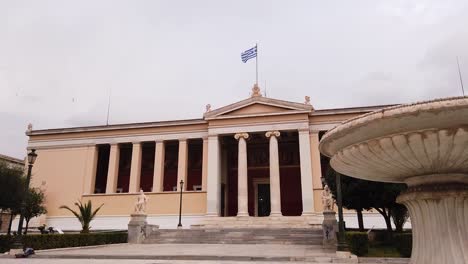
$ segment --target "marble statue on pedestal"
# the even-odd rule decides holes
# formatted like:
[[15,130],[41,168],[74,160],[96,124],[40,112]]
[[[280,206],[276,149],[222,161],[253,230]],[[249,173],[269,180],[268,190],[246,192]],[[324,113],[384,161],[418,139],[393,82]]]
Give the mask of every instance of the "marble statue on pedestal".
[[333,211],[334,207],[334,200],[331,192],[328,186],[329,185],[325,185],[324,190],[322,194],[322,202],[324,210],[325,211]]
[[338,227],[336,218],[334,210],[334,200],[331,192],[327,184],[326,186],[325,184],[322,196],[323,211],[324,219],[322,224],[323,234],[323,242],[322,244],[324,248],[336,248],[337,239],[336,234],[337,230],[338,231],[337,227]]
[[134,214],[146,214],[146,205],[148,201],[148,199],[144,193],[142,189],[140,189],[140,193],[137,199],[137,202],[135,203]]

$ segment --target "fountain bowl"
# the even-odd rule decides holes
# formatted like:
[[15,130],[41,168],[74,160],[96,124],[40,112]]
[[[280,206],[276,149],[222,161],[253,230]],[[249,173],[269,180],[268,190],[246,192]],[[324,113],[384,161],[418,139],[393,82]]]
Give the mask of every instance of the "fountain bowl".
[[413,230],[413,247],[411,263],[418,264],[468,263],[468,97],[455,97],[389,107],[348,120],[327,132],[322,138],[319,146],[321,153],[331,158],[330,164],[338,173],[362,179],[384,182],[407,183],[408,189],[398,197],[397,202],[405,204],[409,211]]

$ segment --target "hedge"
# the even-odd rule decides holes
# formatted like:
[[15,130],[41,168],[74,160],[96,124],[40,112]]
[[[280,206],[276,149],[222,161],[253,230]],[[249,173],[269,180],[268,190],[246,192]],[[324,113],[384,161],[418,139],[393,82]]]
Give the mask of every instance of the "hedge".
[[402,257],[411,257],[412,247],[412,234],[410,233],[400,233],[394,235],[395,244],[398,251]]
[[[24,236],[23,243],[25,247],[30,247],[36,250],[56,248],[73,247],[97,245],[120,243],[127,243],[127,232],[109,232],[107,233],[98,233],[76,234],[56,234],[34,235],[28,235]],[[4,235],[0,237],[0,252],[5,252],[9,250],[15,237]]]
[[356,255],[359,256],[363,256],[368,253],[369,245],[369,241],[368,237],[367,232],[346,232],[346,239],[351,252]]

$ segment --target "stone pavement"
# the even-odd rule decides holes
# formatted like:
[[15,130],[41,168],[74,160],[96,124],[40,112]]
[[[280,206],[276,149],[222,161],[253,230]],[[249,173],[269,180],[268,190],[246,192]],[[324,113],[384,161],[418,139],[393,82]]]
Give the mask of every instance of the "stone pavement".
[[[312,263],[316,264],[331,263],[351,263],[345,260],[337,259],[334,253],[324,251],[320,246],[298,245],[233,244],[116,244],[110,245],[76,248],[45,250],[39,250],[32,258],[26,259],[16,259],[0,258],[0,263],[30,263],[34,264],[51,263],[57,263],[70,264],[87,262],[87,264],[111,264],[125,263],[136,264],[165,263],[212,264],[216,263],[231,264],[258,262],[265,263]],[[408,263],[408,259],[391,259],[391,261],[383,259],[368,259],[364,262],[374,264],[381,263],[404,264]]]
[[[112,259],[102,260],[90,259],[86,260],[86,264],[220,264],[245,264],[250,262],[240,261],[221,261],[223,262],[215,261],[198,261],[176,260],[116,260]],[[83,264],[83,259],[0,259],[0,263],[5,264]],[[264,262],[262,263],[279,264],[284,264],[284,262]],[[304,264],[304,262],[287,262],[293,264]]]

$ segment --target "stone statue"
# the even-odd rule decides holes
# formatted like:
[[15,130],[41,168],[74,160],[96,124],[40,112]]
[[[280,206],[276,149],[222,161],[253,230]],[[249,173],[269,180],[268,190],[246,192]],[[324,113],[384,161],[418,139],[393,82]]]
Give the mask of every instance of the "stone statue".
[[206,106],[206,112],[210,112],[211,110],[211,106],[212,105],[208,104]]
[[259,87],[258,84],[255,84],[252,89],[252,92],[251,97],[261,97],[262,95]]
[[142,189],[140,189],[140,193],[135,204],[135,210],[134,208],[135,214],[146,214],[146,205],[148,201],[148,199],[144,193]]
[[32,132],[33,126],[30,122],[27,127],[27,129],[26,133]]
[[328,186],[329,185],[325,185],[324,190],[322,194],[322,202],[324,210],[325,211],[333,211],[334,207],[334,200],[332,196],[332,194]]
[[310,97],[309,96],[305,96],[305,103],[304,104],[310,105]]

